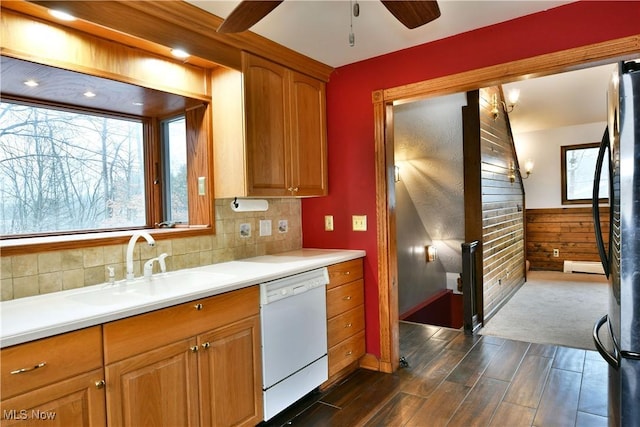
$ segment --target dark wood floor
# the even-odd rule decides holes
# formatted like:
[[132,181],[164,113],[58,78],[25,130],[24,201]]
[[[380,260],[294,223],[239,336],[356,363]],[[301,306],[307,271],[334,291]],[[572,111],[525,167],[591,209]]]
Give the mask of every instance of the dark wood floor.
[[534,344],[492,337],[470,337],[457,330],[432,326],[400,322],[401,351],[410,365],[390,375],[361,369],[340,384],[322,393],[315,391],[265,425],[272,426],[293,425],[304,426],[554,426],[607,426],[607,365],[597,352],[549,345]]

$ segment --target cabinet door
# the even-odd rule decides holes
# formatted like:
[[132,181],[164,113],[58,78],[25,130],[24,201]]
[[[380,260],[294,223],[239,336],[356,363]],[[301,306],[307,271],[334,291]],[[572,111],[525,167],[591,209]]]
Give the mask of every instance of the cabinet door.
[[201,394],[201,413],[203,426],[254,426],[262,420],[263,411],[259,316],[254,316],[202,335],[198,339],[200,345],[199,358],[202,389]]
[[107,388],[107,406],[109,426],[142,426],[198,426],[198,382],[196,346],[196,339],[187,339],[157,348],[106,366]]
[[35,425],[44,425],[54,427],[79,426],[89,427],[106,426],[105,395],[103,386],[101,382],[104,378],[104,372],[102,368],[76,376],[2,401],[2,426],[9,426],[18,425],[22,426]]
[[292,194],[287,190],[290,186],[290,170],[288,166],[288,153],[289,149],[288,132],[288,97],[287,70],[281,66],[257,57],[245,54],[243,65],[245,101],[246,150],[247,166],[247,193],[251,196],[286,196]]
[[291,156],[292,178],[291,182],[296,196],[318,196],[327,194],[327,163],[325,86],[323,82],[299,73],[292,72],[290,88],[291,100]]

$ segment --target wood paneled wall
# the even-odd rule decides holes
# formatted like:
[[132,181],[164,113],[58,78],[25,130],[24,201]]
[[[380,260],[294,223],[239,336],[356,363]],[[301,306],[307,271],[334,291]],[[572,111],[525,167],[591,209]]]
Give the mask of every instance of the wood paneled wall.
[[[527,209],[526,214],[526,232],[527,240],[526,257],[530,262],[530,269],[538,270],[563,271],[564,260],[577,261],[600,261],[595,241],[594,225],[591,207],[577,208]],[[600,215],[604,241],[608,243],[609,217],[609,207],[600,207]],[[553,249],[559,249],[559,257],[553,257]]]
[[493,315],[524,282],[525,274],[524,192],[519,174],[515,171],[515,181],[511,181],[510,176],[512,172],[509,166],[518,164],[508,121],[506,114],[499,107],[500,113],[495,119],[492,113],[492,99],[494,94],[498,95],[498,100],[502,99],[502,92],[498,86],[468,93],[468,107],[463,108],[465,132],[464,138],[465,166],[465,240],[470,241],[477,240],[481,242],[481,254],[476,273],[483,280],[476,290],[481,296],[483,306],[477,308],[485,322]]
[[482,247],[483,265],[483,287],[485,320],[491,317],[494,312],[524,281],[525,268],[524,255],[524,193],[519,175],[515,172],[515,181],[511,182],[510,177],[511,173],[510,166],[518,164],[508,118],[500,106],[500,115],[495,120],[492,112],[492,98],[495,93],[500,103],[503,97],[500,87],[492,87],[480,90],[480,114],[482,186],[482,215],[483,243]]

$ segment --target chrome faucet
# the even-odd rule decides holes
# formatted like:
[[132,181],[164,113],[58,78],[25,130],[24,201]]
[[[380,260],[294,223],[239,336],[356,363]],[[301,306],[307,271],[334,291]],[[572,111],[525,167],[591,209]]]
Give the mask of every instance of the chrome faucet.
[[135,244],[140,237],[144,237],[147,241],[148,245],[152,247],[155,246],[155,241],[151,235],[146,232],[142,231],[137,231],[139,232],[134,232],[129,241],[127,249],[126,260],[126,279],[130,280],[134,279],[133,264],[133,252]]

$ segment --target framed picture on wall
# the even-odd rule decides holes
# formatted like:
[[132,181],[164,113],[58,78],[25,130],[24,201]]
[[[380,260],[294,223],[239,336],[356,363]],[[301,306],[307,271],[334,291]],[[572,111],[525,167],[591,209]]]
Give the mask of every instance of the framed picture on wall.
[[[561,146],[561,181],[562,204],[590,204],[592,199],[595,169],[600,143],[589,143],[585,144]],[[600,179],[599,192],[600,202],[607,202],[609,195],[608,173],[604,172],[609,170],[608,158],[606,155],[602,167],[603,172]]]

